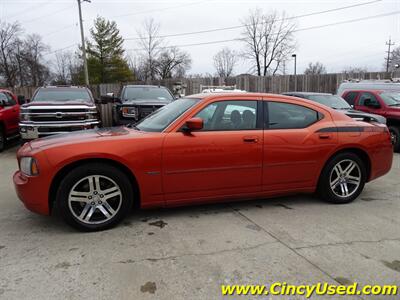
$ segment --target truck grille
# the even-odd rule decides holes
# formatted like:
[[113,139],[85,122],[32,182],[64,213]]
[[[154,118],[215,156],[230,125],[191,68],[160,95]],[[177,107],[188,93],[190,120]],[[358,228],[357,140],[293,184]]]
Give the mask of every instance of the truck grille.
[[45,109],[41,108],[34,109],[30,108],[25,111],[22,111],[22,114],[28,115],[30,121],[35,122],[58,122],[79,121],[83,121],[87,119],[87,113],[94,113],[90,111],[89,112],[88,108],[83,107],[81,108],[49,108]]
[[149,106],[142,105],[144,106],[139,106],[139,114],[140,118],[143,118],[150,114],[154,111],[164,106],[148,105]]

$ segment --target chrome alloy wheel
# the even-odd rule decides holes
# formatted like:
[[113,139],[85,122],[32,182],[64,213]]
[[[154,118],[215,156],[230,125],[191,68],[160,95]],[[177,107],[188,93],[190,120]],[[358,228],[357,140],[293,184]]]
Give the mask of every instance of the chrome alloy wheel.
[[71,189],[68,196],[68,205],[71,212],[75,218],[86,224],[101,224],[113,218],[118,212],[122,203],[122,193],[120,188],[117,183],[107,176],[99,175],[91,175],[85,177],[77,182]]
[[346,198],[354,194],[357,190],[361,183],[361,171],[359,165],[354,161],[350,159],[346,159],[337,163],[331,171],[330,174],[329,181],[332,192],[337,196],[342,198]]

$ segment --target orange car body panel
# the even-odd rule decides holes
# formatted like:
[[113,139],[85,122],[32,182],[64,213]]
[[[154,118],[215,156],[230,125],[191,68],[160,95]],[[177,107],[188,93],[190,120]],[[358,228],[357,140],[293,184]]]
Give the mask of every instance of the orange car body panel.
[[[140,197],[140,206],[144,208],[153,207],[186,205],[211,202],[283,195],[301,192],[315,192],[321,170],[330,157],[339,151],[350,148],[364,151],[369,157],[371,168],[368,180],[384,175],[391,169],[393,152],[388,131],[385,125],[360,122],[354,120],[339,112],[314,102],[287,96],[268,94],[234,93],[236,94],[204,94],[190,96],[201,100],[179,117],[162,132],[144,132],[122,127],[87,131],[41,139],[25,144],[18,152],[17,157],[32,156],[38,161],[40,176],[27,176],[18,171],[14,174],[14,183],[19,197],[28,209],[43,214],[50,214],[49,196],[51,183],[59,171],[71,164],[90,159],[100,159],[111,160],[125,166],[135,177],[139,187]],[[242,100],[277,101],[303,105],[321,113],[324,117],[319,121],[304,129],[262,129],[238,131],[199,131],[184,133],[179,130],[186,121],[210,103],[223,100]],[[363,128],[359,132],[353,128]]]

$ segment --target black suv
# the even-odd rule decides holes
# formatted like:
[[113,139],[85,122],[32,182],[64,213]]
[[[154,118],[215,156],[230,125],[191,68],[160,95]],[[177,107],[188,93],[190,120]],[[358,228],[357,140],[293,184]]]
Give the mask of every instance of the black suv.
[[135,123],[142,119],[156,110],[168,104],[174,100],[174,97],[168,88],[162,86],[140,85],[125,85],[122,89],[119,97],[115,98],[115,104],[113,108],[113,121],[115,125],[125,125],[131,123]]
[[358,110],[354,110],[341,96],[326,93],[302,92],[287,92],[282,94],[284,95],[307,99],[319,103],[337,110],[339,110],[348,116],[355,119],[359,119],[365,121],[372,121],[381,123],[386,124],[386,119],[379,115],[367,113]]

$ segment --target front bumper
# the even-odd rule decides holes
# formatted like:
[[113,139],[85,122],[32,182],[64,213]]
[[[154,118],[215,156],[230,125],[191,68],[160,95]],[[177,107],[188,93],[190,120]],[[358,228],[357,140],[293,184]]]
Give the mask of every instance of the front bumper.
[[96,120],[91,121],[87,121],[83,122],[79,121],[61,122],[45,122],[19,123],[20,133],[22,139],[27,140],[35,139],[40,137],[57,134],[64,133],[81,130],[90,129],[100,125],[100,121]]
[[36,213],[44,215],[50,215],[48,196],[46,188],[39,188],[45,186],[42,182],[40,177],[31,177],[23,175],[19,170],[14,174],[13,179],[14,185],[19,199],[22,201],[26,208]]

